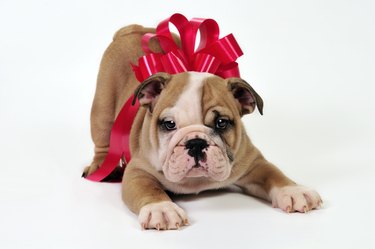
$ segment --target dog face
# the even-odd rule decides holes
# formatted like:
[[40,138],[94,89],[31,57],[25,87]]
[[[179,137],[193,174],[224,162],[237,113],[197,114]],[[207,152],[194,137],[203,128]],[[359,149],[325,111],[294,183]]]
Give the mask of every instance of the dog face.
[[216,181],[223,181],[230,176],[234,160],[240,145],[240,137],[245,135],[240,118],[245,114],[253,112],[256,105],[262,114],[263,102],[259,95],[244,81],[238,78],[224,79],[208,73],[188,72],[174,75],[160,73],[152,76],[143,82],[137,89],[135,94],[141,105],[148,108],[148,112],[145,118],[150,120],[148,136],[151,151],[147,151],[148,155],[144,155],[157,170],[162,171],[167,179],[172,182],[178,182],[185,178],[196,177],[206,177]]

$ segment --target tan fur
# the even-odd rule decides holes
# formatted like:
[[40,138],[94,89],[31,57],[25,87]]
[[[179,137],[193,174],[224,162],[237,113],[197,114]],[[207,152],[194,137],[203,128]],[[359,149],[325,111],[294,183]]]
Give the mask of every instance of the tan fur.
[[[141,107],[133,124],[130,140],[132,159],[127,166],[123,179],[123,199],[131,211],[137,214],[142,210],[142,219],[147,219],[148,212],[156,216],[162,212],[166,215],[175,216],[182,211],[176,208],[175,212],[170,211],[175,207],[167,204],[171,201],[165,190],[177,193],[196,193],[208,189],[216,189],[235,184],[243,189],[245,193],[269,200],[276,206],[288,211],[304,211],[318,207],[321,201],[319,196],[314,192],[310,191],[302,194],[303,188],[295,189],[296,184],[285,176],[282,172],[264,158],[257,148],[253,146],[247,135],[240,119],[243,114],[250,113],[255,109],[255,105],[243,106],[239,103],[231,92],[235,84],[247,84],[236,79],[226,80],[213,75],[205,80],[202,89],[202,109],[203,121],[202,125],[211,126],[214,121],[213,113],[217,111],[235,121],[235,127],[229,132],[224,134],[223,138],[234,158],[231,174],[226,180],[219,182],[208,179],[196,178],[186,178],[178,182],[171,182],[166,179],[162,172],[156,169],[150,152],[164,145],[158,144],[158,118],[162,111],[176,103],[188,80],[189,72],[171,76],[158,98],[157,104],[151,112],[148,106]],[[95,147],[95,156],[90,166],[85,169],[85,174],[90,174],[96,170],[104,159],[108,151],[110,130],[115,119],[122,106],[135,90],[139,84],[131,70],[130,63],[136,64],[139,57],[143,55],[140,45],[141,38],[144,33],[155,31],[136,25],[132,25],[119,30],[103,56],[98,77],[97,87],[91,114],[91,132]],[[161,218],[152,224],[144,220],[140,222],[144,228],[168,228],[167,221]],[[305,195],[315,196],[301,200],[298,209],[293,207],[293,195],[301,199]],[[175,219],[178,224],[173,224],[171,230],[187,223],[185,218]],[[263,103],[259,95],[253,92],[257,107],[262,109]],[[288,193],[292,204],[281,200],[280,193]],[[153,41],[152,46],[154,51],[161,51],[157,44]],[[163,208],[168,206],[168,211],[155,211]],[[156,203],[163,203],[158,206],[149,206]],[[251,86],[246,87],[252,91]],[[299,195],[294,195],[298,191]]]

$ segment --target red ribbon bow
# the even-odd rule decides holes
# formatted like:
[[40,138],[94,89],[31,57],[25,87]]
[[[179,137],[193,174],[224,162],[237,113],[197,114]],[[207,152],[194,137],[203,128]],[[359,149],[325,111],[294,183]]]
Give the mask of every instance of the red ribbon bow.
[[[155,35],[150,33],[144,35],[142,39],[142,47],[146,55],[138,59],[138,66],[132,65],[133,69],[138,80],[141,82],[150,76],[158,72],[164,72],[174,74],[189,71],[206,72],[214,74],[224,78],[240,76],[238,66],[235,60],[243,54],[232,33],[220,39],[219,40],[219,25],[212,19],[193,18],[190,22],[182,14],[175,14],[158,24]],[[154,38],[158,39],[160,45],[164,53],[155,53],[149,49],[149,41]],[[177,28],[181,41],[181,48],[176,44],[169,28],[169,23],[171,23]],[[199,30],[200,32],[200,41],[198,47],[195,52],[196,39]]]
[[[238,66],[235,60],[243,54],[232,33],[220,39],[219,40],[219,25],[212,19],[194,18],[189,22],[184,15],[177,13],[158,24],[155,35],[150,33],[143,35],[141,47],[146,54],[138,59],[138,66],[131,65],[138,81],[142,82],[150,76],[159,72],[164,72],[173,74],[190,71],[205,72],[217,75],[223,78],[236,77],[240,77]],[[131,105],[134,95],[127,100],[122,108],[115,121],[111,130],[110,145],[107,156],[98,170],[85,178],[94,181],[101,181],[107,177],[119,164],[120,160],[124,159],[125,161],[122,166],[122,171],[131,158],[129,144],[129,138],[131,127],[139,106],[137,101],[135,105]],[[172,23],[177,29],[180,36],[181,44],[181,48],[176,44],[169,29],[169,23]],[[149,44],[150,40],[155,38],[157,39],[164,53],[155,53],[149,49]],[[198,30],[200,33],[200,41],[198,47],[195,52],[195,46]]]

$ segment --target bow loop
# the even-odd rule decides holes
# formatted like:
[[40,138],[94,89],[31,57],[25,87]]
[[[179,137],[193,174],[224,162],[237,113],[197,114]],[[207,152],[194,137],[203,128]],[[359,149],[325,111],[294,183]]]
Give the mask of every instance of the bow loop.
[[195,42],[198,29],[200,33],[200,42],[198,46],[197,51],[198,52],[204,49],[209,46],[213,43],[217,41],[219,36],[219,27],[215,20],[211,19],[198,18],[194,18],[189,22],[191,23],[192,31],[194,34],[194,45],[195,47]]
[[204,49],[204,52],[211,54],[215,56],[222,61],[223,65],[233,62],[235,62],[237,58],[239,58],[243,53],[233,35],[234,34],[230,34],[217,41],[210,46]]
[[189,22],[186,17],[181,14],[177,13],[175,14],[174,14],[170,17],[160,22],[156,29],[156,36],[159,37],[163,37],[168,38],[170,42],[166,43],[164,39],[160,43],[160,39],[159,41],[162,49],[165,53],[179,49],[178,45],[174,42],[174,40],[172,36],[172,33],[169,28],[169,23],[172,23],[177,29],[180,35],[181,43],[182,43],[182,47],[186,47],[186,45],[184,44],[185,36],[191,35],[184,30],[189,26]]
[[[175,50],[177,51],[172,51],[161,57],[162,66],[163,66],[165,72],[172,74],[180,73],[181,72],[190,71],[189,66],[185,57],[184,53],[180,50]],[[160,71],[158,72],[162,72],[164,71]]]
[[194,64],[194,68],[199,72],[206,72],[210,73],[215,74],[221,63],[221,61],[217,58],[216,57],[209,54],[201,53],[197,53],[195,56]]

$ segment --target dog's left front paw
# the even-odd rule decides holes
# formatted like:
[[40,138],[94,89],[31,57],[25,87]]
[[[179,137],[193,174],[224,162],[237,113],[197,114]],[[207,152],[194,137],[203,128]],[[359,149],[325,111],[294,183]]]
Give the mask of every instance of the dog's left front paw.
[[141,223],[142,229],[172,230],[178,229],[182,226],[189,225],[188,219],[183,209],[174,203],[170,201],[163,201],[158,203],[151,203],[146,205],[141,208],[139,215],[139,222]]
[[273,188],[270,193],[271,198],[273,207],[281,209],[288,213],[293,212],[298,212],[305,213],[313,209],[317,209],[321,206],[322,202],[320,195],[316,191],[306,187],[298,185],[293,186],[287,186],[279,188]]

